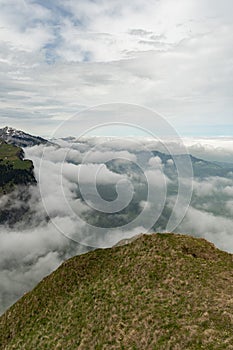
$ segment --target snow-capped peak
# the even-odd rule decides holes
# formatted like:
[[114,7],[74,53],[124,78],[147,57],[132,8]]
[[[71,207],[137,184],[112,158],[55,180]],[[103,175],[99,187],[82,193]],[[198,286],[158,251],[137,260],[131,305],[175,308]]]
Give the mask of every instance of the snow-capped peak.
[[2,129],[1,130],[7,135],[20,135],[24,132],[15,129],[11,127],[7,126]]
[[12,128],[12,127],[7,126],[1,129],[0,127],[0,139],[1,139],[8,143],[13,144],[20,147],[24,147],[37,145],[42,144],[46,144],[50,143],[46,140],[40,137],[31,135],[23,132],[23,131]]

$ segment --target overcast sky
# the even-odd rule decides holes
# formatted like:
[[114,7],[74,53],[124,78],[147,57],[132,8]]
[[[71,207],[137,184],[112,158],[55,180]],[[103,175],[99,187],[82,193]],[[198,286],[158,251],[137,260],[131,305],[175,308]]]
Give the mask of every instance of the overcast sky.
[[138,104],[155,110],[165,116],[169,123],[183,136],[230,136],[233,131],[233,37],[233,0],[136,0],[132,1],[112,0],[0,0],[0,110],[0,126],[10,125],[33,133],[48,136],[65,119],[85,108],[100,104],[116,102]]

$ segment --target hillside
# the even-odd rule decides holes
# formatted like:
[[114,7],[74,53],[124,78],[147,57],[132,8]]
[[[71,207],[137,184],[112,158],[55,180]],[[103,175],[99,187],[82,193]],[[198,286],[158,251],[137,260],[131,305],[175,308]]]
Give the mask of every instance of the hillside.
[[28,160],[24,160],[24,153],[22,149],[13,145],[9,145],[2,140],[0,140],[0,175],[1,173],[0,182],[0,194],[9,192],[14,189],[16,185],[26,185],[30,183],[36,183],[33,172],[33,165],[32,161]]
[[42,281],[33,291],[26,294],[0,318],[0,349],[105,349],[229,349],[233,349],[233,337],[232,333],[233,319],[233,264],[232,255],[221,251],[205,240],[177,234],[155,234],[141,236],[129,244],[108,249],[99,249],[68,260],[53,273]]
[[[4,224],[5,225],[11,226],[20,221],[20,220],[24,220],[25,216],[29,213],[29,207],[28,203],[30,196],[29,189],[29,185],[33,185],[36,184],[36,180],[34,176],[33,165],[32,160],[24,160],[24,153],[22,149],[13,145],[9,145],[0,139],[0,198],[5,194],[9,195],[4,197],[4,201],[1,202],[0,211],[0,225]],[[21,200],[21,206],[17,205]]]

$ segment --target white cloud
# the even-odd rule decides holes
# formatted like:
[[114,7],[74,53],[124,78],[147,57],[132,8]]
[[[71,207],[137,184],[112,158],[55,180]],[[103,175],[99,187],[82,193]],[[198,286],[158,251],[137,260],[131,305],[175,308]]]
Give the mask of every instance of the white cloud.
[[[124,238],[146,231],[153,226],[163,210],[165,201],[169,202],[164,219],[168,220],[169,210],[175,208],[175,213],[172,224],[181,220],[184,214],[184,210],[189,209],[182,223],[177,227],[178,231],[204,237],[212,241],[222,248],[228,250],[233,251],[232,230],[232,178],[212,177],[194,180],[194,197],[190,207],[186,200],[187,193],[191,183],[190,179],[180,179],[184,187],[179,189],[181,197],[176,207],[176,186],[164,173],[164,168],[159,157],[151,157],[151,150],[156,150],[160,144],[155,139],[129,138],[94,138],[87,139],[83,138],[74,142],[60,141],[61,147],[45,147],[39,146],[25,149],[26,157],[33,160],[35,168],[35,174],[39,182],[38,188],[40,192],[35,188],[30,188],[31,198],[29,203],[32,211],[30,227],[27,220],[13,228],[1,227],[0,264],[0,312],[23,293],[31,288],[44,276],[57,267],[66,257],[86,251],[84,247],[74,243],[79,242],[83,244],[104,247],[109,246]],[[103,186],[109,195],[109,188],[116,190],[117,198],[111,201],[107,201],[96,191],[96,184]],[[119,158],[117,165],[123,173],[117,174],[110,170],[105,163],[111,159]],[[166,142],[164,146],[169,145],[168,149],[181,150],[180,141],[173,139]],[[139,158],[143,153],[148,162],[148,166],[136,171],[134,166],[140,163]],[[113,214],[118,213],[129,205],[134,197],[133,207],[114,218]],[[19,208],[24,203],[13,196],[13,208]],[[4,208],[8,205],[8,197],[1,197],[0,206]],[[169,185],[173,186],[173,192],[169,197],[166,190]],[[130,220],[130,224],[122,226],[120,220]],[[78,190],[84,195],[84,201],[77,197]],[[110,216],[101,221],[101,212]],[[133,221],[131,215],[135,211],[137,220]],[[88,219],[94,219],[94,227],[89,224]],[[78,182],[79,170],[82,175]],[[113,227],[105,228],[106,223]],[[46,216],[50,217],[51,221],[47,221]],[[140,213],[136,212],[139,206]],[[92,211],[93,206],[97,211]]]
[[152,1],[146,2],[141,0],[131,3],[107,1],[77,1],[58,2],[57,7],[50,3],[46,7],[35,2],[15,0],[11,3],[3,1],[0,17],[1,29],[0,39],[1,55],[0,75],[2,83],[0,91],[2,124],[10,124],[48,135],[58,124],[60,119],[65,119],[85,106],[117,101],[141,104],[154,108],[165,115],[183,133],[209,132],[226,134],[229,129],[224,124],[232,125],[231,117],[232,113],[231,92],[232,88],[232,47],[231,43],[232,29],[231,13],[232,5],[228,0],[220,2],[207,0],[200,2],[183,0],[175,4],[172,0]]
[[191,234],[205,238],[214,243],[221,249],[227,251],[232,252],[233,248],[232,227],[232,219],[227,218],[220,216],[215,216],[211,213],[203,212],[205,211],[198,210],[190,206],[186,215],[182,223],[179,227],[180,232]]
[[157,156],[156,157],[150,158],[149,161],[149,166],[150,166],[155,169],[162,169],[163,166],[162,163],[161,159]]
[[220,177],[215,176],[217,177],[212,176],[214,177],[209,177],[202,179],[198,179],[193,181],[193,188],[194,192],[199,198],[203,197],[216,195],[221,193],[224,194],[231,195],[232,187],[232,180],[226,178]]
[[221,137],[217,138],[212,137],[212,138],[183,138],[184,143],[189,150],[191,154],[197,157],[203,158],[209,160],[220,161],[225,162],[229,162],[233,163],[233,141],[232,137]]

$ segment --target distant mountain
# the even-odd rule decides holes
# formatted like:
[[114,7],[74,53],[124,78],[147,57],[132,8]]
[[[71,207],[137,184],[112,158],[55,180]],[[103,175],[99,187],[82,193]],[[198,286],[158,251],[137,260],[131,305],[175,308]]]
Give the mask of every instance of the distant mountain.
[[99,249],[68,260],[56,271],[46,278],[33,290],[25,295],[0,318],[0,349],[62,349],[66,350],[87,349],[159,349],[179,349],[183,350],[216,349],[231,349],[233,345],[232,333],[233,295],[233,256],[217,249],[210,243],[203,239],[199,239],[184,235],[166,234],[141,235],[129,245],[118,246],[108,249]]
[[19,147],[29,147],[42,144],[46,145],[47,144],[53,144],[49,142],[49,141],[38,136],[34,136],[7,126],[1,129],[0,130],[0,138],[2,139],[9,144],[12,144]]
[[[159,157],[164,167],[164,171],[167,176],[173,178],[176,176],[176,165],[173,161],[178,161],[180,165],[185,164],[189,160],[191,161],[193,172],[194,177],[199,178],[207,178],[213,176],[225,177],[228,178],[228,177],[232,178],[233,164],[229,163],[215,162],[209,161],[194,157],[190,154],[178,154],[180,155],[173,154],[173,155],[160,152],[160,151],[155,150],[151,152],[154,157]],[[116,172],[120,174],[124,174],[128,172],[134,173],[138,173],[140,169],[137,165],[133,163],[129,164],[129,163],[126,159],[125,161],[121,160],[119,161],[116,159],[107,162],[106,166],[112,171]],[[142,164],[148,164],[148,152],[134,152],[139,157]],[[172,161],[170,163],[167,161]]]
[[171,169],[171,165],[168,166],[170,167],[166,167],[167,161],[172,159],[176,160],[184,161],[189,157],[192,164],[193,172],[194,177],[198,177],[201,178],[215,176],[226,177],[233,176],[229,173],[233,171],[233,164],[229,163],[214,162],[205,160],[198,158],[195,157],[190,154],[191,155],[169,155],[162,153],[158,151],[154,151],[152,152],[154,156],[158,156],[162,161],[162,162],[165,166],[165,172],[170,169]]

